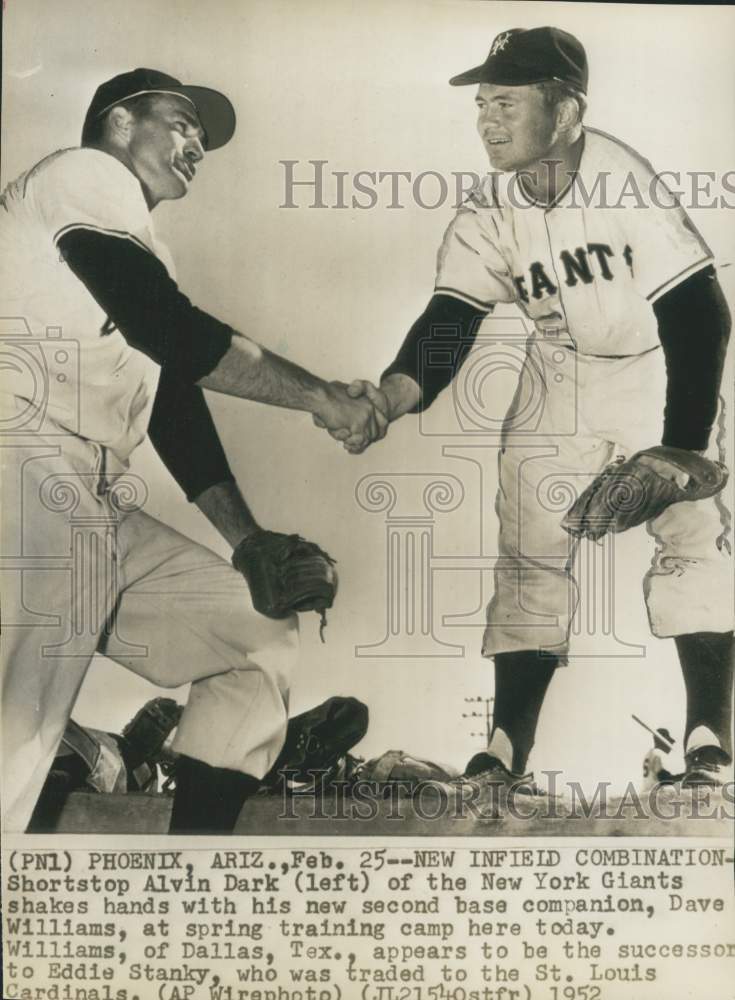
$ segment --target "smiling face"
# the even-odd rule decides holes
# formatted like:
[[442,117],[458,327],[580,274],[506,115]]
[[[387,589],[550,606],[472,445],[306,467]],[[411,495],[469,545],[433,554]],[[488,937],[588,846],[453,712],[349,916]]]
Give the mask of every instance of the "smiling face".
[[511,87],[493,84],[480,84],[476,98],[478,113],[477,128],[493,168],[500,171],[532,170],[542,161],[552,155],[557,138],[555,109],[547,107],[542,90],[533,85]]
[[150,209],[161,201],[181,198],[186,194],[196,172],[196,165],[203,159],[205,134],[193,104],[185,98],[174,95],[154,95],[147,107],[132,116],[126,140],[126,161],[142,185]]

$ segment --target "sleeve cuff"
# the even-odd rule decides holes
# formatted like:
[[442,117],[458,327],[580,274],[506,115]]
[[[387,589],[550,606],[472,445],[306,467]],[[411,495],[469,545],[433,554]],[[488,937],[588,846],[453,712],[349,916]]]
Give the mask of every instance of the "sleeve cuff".
[[668,280],[646,296],[647,301],[653,304],[670,290],[696,273],[700,270],[712,265],[714,261],[712,255],[709,255],[690,265],[676,275]]
[[465,292],[446,286],[435,286],[434,293],[438,295],[446,295],[456,299],[476,308],[489,313],[493,311],[495,303],[481,300],[472,296]]

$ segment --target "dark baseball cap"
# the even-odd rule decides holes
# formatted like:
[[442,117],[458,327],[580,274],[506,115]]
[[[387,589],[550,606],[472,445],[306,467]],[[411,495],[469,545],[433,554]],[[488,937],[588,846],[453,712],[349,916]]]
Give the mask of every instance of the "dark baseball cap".
[[450,79],[450,84],[454,86],[485,83],[513,86],[518,86],[552,80],[563,82],[583,93],[587,91],[588,69],[585,51],[581,43],[572,35],[555,27],[541,27],[532,29],[514,28],[499,34],[494,40],[487,58],[484,63]]
[[214,89],[199,86],[185,85],[175,78],[157,70],[139,68],[119,75],[101,84],[97,89],[86,114],[82,134],[83,144],[92,123],[112,107],[134,97],[145,94],[173,94],[182,96],[193,104],[206,135],[204,145],[207,150],[213,150],[226,144],[234,133],[236,121],[234,108],[228,98]]
[[659,728],[654,735],[654,746],[659,749],[668,753],[671,749],[676,741],[674,739],[666,728]]

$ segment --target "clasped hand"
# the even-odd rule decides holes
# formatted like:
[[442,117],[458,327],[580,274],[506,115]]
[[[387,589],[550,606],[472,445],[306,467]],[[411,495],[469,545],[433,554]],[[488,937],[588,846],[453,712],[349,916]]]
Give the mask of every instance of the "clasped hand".
[[390,418],[388,399],[382,391],[367,380],[356,380],[348,385],[341,382],[329,383],[326,399],[313,414],[315,425],[326,429],[335,440],[341,441],[348,452],[355,454],[361,453],[371,444],[385,436]]

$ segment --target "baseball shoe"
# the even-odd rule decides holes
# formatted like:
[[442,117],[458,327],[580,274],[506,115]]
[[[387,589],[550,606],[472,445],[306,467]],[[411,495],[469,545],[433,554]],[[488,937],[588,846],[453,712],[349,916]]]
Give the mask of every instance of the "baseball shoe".
[[520,775],[509,770],[501,761],[487,753],[479,753],[472,758],[463,774],[449,782],[431,781],[422,782],[417,786],[414,796],[424,798],[439,799],[452,809],[465,805],[471,807],[498,807],[512,795],[542,796],[546,794],[535,784],[532,774]]
[[714,746],[704,746],[685,754],[685,771],[681,783],[681,788],[693,788],[700,787],[719,788],[725,782],[727,766],[730,762],[730,758],[721,748]]
[[499,787],[516,794],[536,796],[543,796],[547,794],[536,784],[532,773],[522,774],[511,771],[497,758],[485,752],[475,754],[468,764],[463,775],[459,780],[473,782],[482,787],[488,788]]

